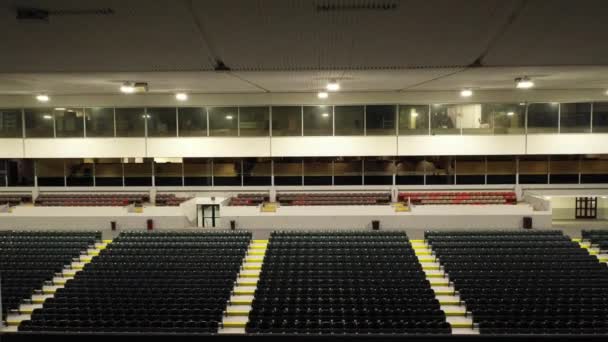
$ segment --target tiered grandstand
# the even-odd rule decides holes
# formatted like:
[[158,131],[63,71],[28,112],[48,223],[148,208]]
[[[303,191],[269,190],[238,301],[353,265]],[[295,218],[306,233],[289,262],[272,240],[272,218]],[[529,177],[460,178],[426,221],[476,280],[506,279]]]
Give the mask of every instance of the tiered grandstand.
[[408,192],[399,194],[399,199],[405,202],[409,202],[416,205],[471,205],[494,204],[517,204],[517,198],[515,192],[492,192],[488,191],[480,192],[430,192]]
[[271,235],[246,329],[247,333],[351,334],[449,334],[451,330],[418,260],[404,233],[347,232],[276,232]]
[[183,332],[216,333],[252,234],[241,232],[180,233],[176,232],[152,233],[132,233],[121,234],[89,264],[51,298],[45,302],[43,308],[34,310],[31,320],[22,322],[19,329],[23,331],[120,332],[163,332],[168,333]]
[[36,291],[40,292],[47,281],[52,281],[56,272],[61,272],[65,265],[69,265],[73,258],[77,257],[90,246],[101,239],[101,233],[97,232],[18,231],[0,231],[0,274],[1,286],[0,290],[2,309],[2,318],[6,319],[8,312],[17,311],[23,300],[29,299]]
[[149,196],[146,194],[131,194],[125,193],[103,194],[80,194],[66,193],[64,194],[41,194],[36,200],[36,205],[39,206],[126,206],[132,204],[142,204],[149,201]]
[[191,197],[178,197],[174,194],[157,194],[156,196],[156,200],[155,202],[156,206],[178,206],[182,203],[186,201],[191,199]]

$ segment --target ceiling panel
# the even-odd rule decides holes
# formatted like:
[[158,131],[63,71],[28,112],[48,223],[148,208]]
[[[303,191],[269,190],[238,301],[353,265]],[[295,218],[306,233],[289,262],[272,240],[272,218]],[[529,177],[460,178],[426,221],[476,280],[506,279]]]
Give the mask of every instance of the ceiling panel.
[[582,1],[560,0],[550,1],[528,1],[520,14],[501,38],[497,41],[484,60],[484,65],[520,66],[531,65],[545,66],[550,65],[608,65],[608,46],[605,41],[608,30],[608,21],[606,17],[607,4],[606,0],[588,0]]

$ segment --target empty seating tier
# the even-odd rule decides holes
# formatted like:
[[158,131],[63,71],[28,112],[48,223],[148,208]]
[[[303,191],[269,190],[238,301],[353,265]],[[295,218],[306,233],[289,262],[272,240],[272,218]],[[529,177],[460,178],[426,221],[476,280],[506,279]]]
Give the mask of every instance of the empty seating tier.
[[247,333],[354,334],[449,334],[451,330],[439,303],[405,234],[400,232],[276,232],[271,234],[246,328]]
[[390,203],[390,194],[386,193],[300,193],[277,194],[277,201],[282,205],[308,206],[321,205],[385,205]]
[[473,315],[474,322],[479,324],[481,334],[608,334],[608,267],[559,231],[460,232],[427,232],[425,237],[469,310]]
[[493,204],[516,204],[517,202],[516,194],[513,192],[489,192],[414,192],[400,193],[399,196],[400,201],[410,201],[410,203],[417,205],[461,205],[466,204],[470,205]]
[[256,206],[260,205],[265,201],[269,201],[269,196],[264,194],[239,194],[235,197],[231,197],[229,205],[234,206]]
[[191,197],[178,197],[174,194],[157,194],[156,196],[156,200],[155,202],[156,206],[178,206],[182,203],[186,201],[191,199]]
[[606,253],[608,250],[608,230],[583,230],[582,233],[582,238],[591,242],[592,246],[599,248],[601,253]]
[[24,331],[115,332],[182,332],[213,333],[217,330],[251,238],[251,233],[243,232],[186,233],[172,232],[130,232],[121,234],[90,263],[51,298],[45,302],[43,308],[34,310],[31,320],[22,322],[19,329]]
[[1,194],[0,197],[0,205],[3,205],[7,204],[10,206],[15,206],[24,203],[30,203],[32,200],[32,196],[30,195],[16,194]]
[[41,194],[36,200],[36,205],[39,206],[126,206],[132,204],[142,204],[149,201],[149,195],[145,194],[127,194],[116,193],[112,194]]
[[91,245],[101,239],[101,234],[97,232],[18,231],[0,231],[0,265],[2,312],[3,319],[9,311],[18,309],[22,300],[30,298],[35,290],[42,289],[44,282],[52,280],[56,272],[61,272],[65,265],[69,265],[73,258],[77,257]]

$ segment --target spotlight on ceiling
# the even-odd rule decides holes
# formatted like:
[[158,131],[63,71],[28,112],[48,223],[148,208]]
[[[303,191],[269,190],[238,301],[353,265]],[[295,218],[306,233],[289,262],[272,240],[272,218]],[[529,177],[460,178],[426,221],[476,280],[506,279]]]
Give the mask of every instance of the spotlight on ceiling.
[[40,102],[48,102],[50,98],[49,97],[49,96],[44,94],[40,94],[36,96],[36,99]]
[[513,116],[514,114],[515,113],[511,111],[506,114],[509,116]]
[[126,82],[120,87],[120,91],[127,94],[130,94],[135,92],[135,88],[133,83],[131,82]]
[[233,116],[232,115],[228,115],[224,117],[228,120],[232,120],[233,118]]
[[418,117],[418,113],[415,111],[414,111],[411,113],[412,117],[416,118],[414,117]]
[[56,111],[66,111],[66,108],[62,107],[58,107],[53,109]]
[[49,120],[52,119],[52,115],[48,114],[44,114],[43,117],[43,119]]
[[148,84],[144,82],[133,82],[129,81],[123,83],[120,88],[120,91],[126,94],[140,93],[147,92],[148,90]]
[[330,80],[327,85],[326,88],[328,91],[336,91],[340,90],[340,84],[335,80]]
[[465,89],[461,90],[460,95],[462,97],[471,97],[473,95],[473,91],[472,90],[467,88],[468,89]]
[[534,87],[535,84],[534,83],[531,79],[526,76],[523,77],[515,79],[516,84],[516,88],[523,89],[528,89]]
[[318,96],[319,99],[327,99],[328,97],[328,93],[326,92],[318,92],[317,96]]
[[176,99],[180,101],[186,101],[188,99],[188,95],[185,93],[176,93],[175,96]]
[[322,117],[326,117],[325,118],[329,117],[329,113],[322,113]]

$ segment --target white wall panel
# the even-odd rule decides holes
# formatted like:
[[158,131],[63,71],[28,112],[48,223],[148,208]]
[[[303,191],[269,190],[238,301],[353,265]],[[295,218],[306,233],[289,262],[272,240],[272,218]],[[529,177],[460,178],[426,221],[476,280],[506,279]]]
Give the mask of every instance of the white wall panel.
[[428,155],[490,155],[513,154],[525,154],[525,135],[510,135],[498,136],[482,135],[478,136],[464,135],[452,135],[436,136],[400,136],[398,139],[399,145],[399,155],[421,156]]
[[233,138],[227,137],[204,137],[202,138],[148,138],[147,143],[147,152],[149,157],[266,157],[270,156],[270,137],[237,137]]
[[0,158],[24,158],[23,139],[18,138],[6,139],[0,139]]
[[90,157],[101,158],[140,157],[145,157],[145,138],[67,138],[45,139],[25,139],[25,158],[86,158]]
[[337,156],[385,156],[396,155],[397,151],[397,138],[394,136],[376,136],[354,137],[337,136],[335,137],[309,137],[272,137],[272,156],[279,157]]
[[529,134],[527,140],[527,154],[585,154],[608,153],[608,134]]

